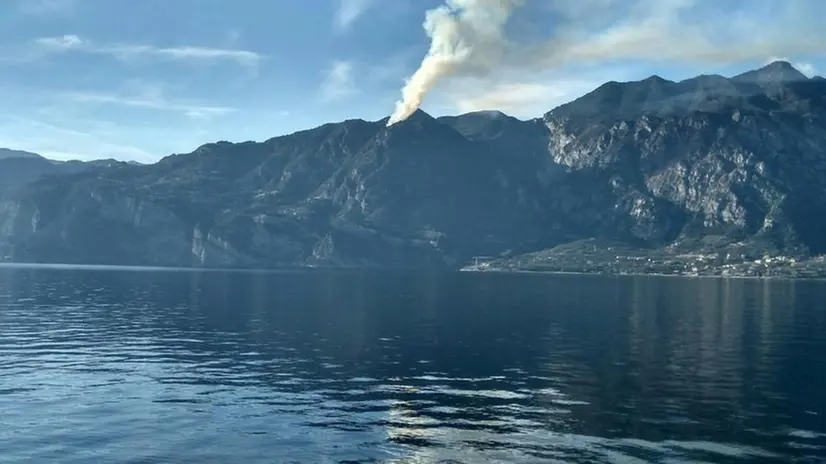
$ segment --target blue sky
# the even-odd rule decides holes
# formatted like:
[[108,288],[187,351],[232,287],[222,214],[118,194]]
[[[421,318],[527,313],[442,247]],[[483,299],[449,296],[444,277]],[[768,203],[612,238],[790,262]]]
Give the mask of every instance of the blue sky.
[[[172,153],[189,152],[201,144],[218,140],[259,140],[332,121],[352,118],[379,119],[391,113],[406,78],[416,70],[430,43],[422,27],[425,11],[443,3],[437,0],[4,0],[0,20],[0,146],[37,152],[58,159],[114,158],[147,162]],[[732,74],[761,65],[774,57],[786,58],[810,73],[826,70],[824,33],[816,20],[826,14],[826,3],[815,0],[729,0],[724,5],[700,0],[528,0],[510,19],[506,31],[521,59],[504,59],[495,70],[454,76],[441,82],[425,100],[424,110],[438,115],[482,109],[500,109],[520,117],[532,117],[583,94],[607,80],[635,80],[655,73],[676,80],[702,72]],[[462,2],[497,0],[456,0]]]

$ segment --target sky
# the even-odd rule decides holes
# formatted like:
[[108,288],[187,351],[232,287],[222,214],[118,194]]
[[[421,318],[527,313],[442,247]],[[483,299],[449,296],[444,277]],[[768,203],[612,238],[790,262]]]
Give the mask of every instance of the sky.
[[[826,13],[826,2],[815,0],[166,0],[1,0],[0,23],[0,146],[36,152],[55,159],[88,159],[108,158],[151,162],[173,153],[187,153],[207,142],[261,140],[330,122],[356,118],[378,120],[391,114],[407,78],[417,70],[431,44],[423,25],[426,13],[448,1],[455,8],[479,3],[512,2],[516,5],[501,33],[503,47],[442,80],[424,97],[423,110],[438,116],[493,108],[521,118],[536,117],[609,81],[639,80],[654,74],[674,81],[700,74],[734,75],[778,59],[787,59],[807,75],[826,73],[826,30],[818,22]],[[471,34],[456,40],[474,40]]]

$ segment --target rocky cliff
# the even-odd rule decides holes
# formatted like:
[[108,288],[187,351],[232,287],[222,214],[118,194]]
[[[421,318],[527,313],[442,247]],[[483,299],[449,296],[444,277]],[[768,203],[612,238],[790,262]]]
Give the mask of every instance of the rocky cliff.
[[616,209],[628,215],[634,235],[647,241],[673,237],[694,238],[712,234],[741,239],[767,237],[780,248],[801,248],[818,253],[826,251],[826,230],[822,213],[826,210],[826,86],[821,79],[809,79],[784,62],[776,62],[766,67],[728,79],[718,76],[703,76],[676,83],[653,77],[640,82],[624,84],[608,83],[580,99],[545,114],[544,120],[552,135],[550,154],[557,163],[578,170],[605,172],[617,199]]
[[215,143],[144,166],[121,164],[34,180],[5,194],[0,201],[0,257],[22,261],[172,265],[266,267],[300,265],[461,267],[475,256],[516,256],[591,237],[644,249],[700,249],[748,243],[773,251],[803,255],[826,252],[826,105],[826,80],[806,78],[785,62],[733,77],[701,76],[677,83],[654,77],[639,82],[609,83],[534,120],[522,121],[494,111],[434,119],[420,110],[405,122],[386,128],[385,121],[349,120],[256,143]]

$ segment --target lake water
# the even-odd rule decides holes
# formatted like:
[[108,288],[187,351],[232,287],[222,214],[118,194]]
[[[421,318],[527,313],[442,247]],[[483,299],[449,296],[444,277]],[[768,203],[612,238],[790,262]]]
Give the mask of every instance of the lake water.
[[423,274],[380,272],[298,272],[268,273],[0,268],[0,463],[124,463],[527,462],[633,463],[642,462],[824,462],[826,455],[826,285],[822,282],[479,274]]

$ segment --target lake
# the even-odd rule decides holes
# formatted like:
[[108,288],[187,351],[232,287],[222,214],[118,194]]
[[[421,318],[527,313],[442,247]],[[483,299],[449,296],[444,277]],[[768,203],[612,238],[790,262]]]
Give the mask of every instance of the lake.
[[826,454],[826,282],[802,281],[463,273],[416,273],[367,271],[233,272],[1,267],[0,272],[0,463],[287,463],[574,462],[578,463],[709,462],[825,462]]

